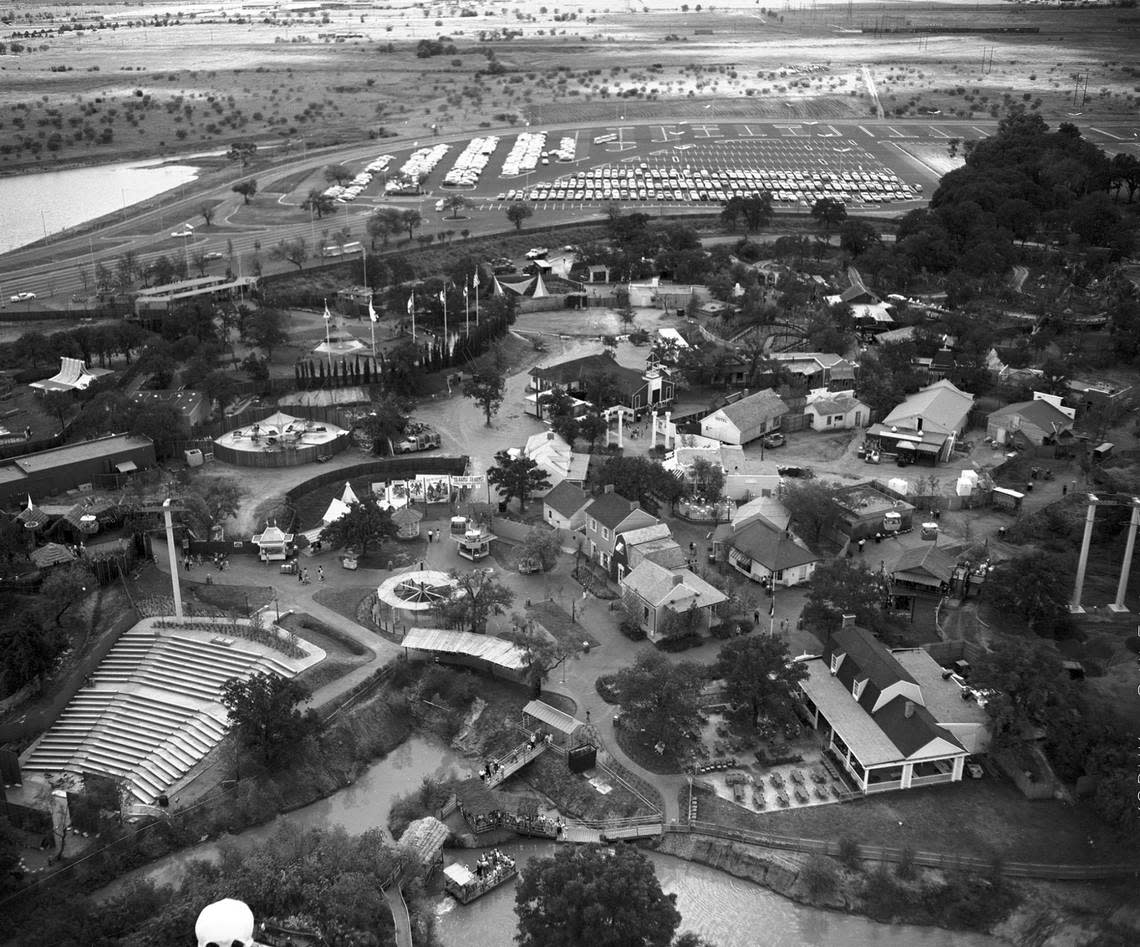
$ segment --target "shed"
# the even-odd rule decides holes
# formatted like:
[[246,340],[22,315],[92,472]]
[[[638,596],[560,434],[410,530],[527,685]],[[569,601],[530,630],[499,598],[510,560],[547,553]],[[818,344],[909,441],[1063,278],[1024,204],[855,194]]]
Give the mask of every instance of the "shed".
[[567,746],[581,727],[585,726],[584,722],[540,700],[532,700],[523,708],[524,718],[535,728],[550,731],[554,743],[560,746]]
[[1092,457],[1095,462],[1100,462],[1108,458],[1114,449],[1114,444],[1110,442],[1104,442],[1092,450]]
[[442,864],[442,850],[450,834],[448,827],[436,817],[428,816],[410,823],[399,840],[399,848],[407,852],[417,864],[423,867],[429,873]]
[[42,569],[70,563],[76,560],[77,556],[70,548],[61,544],[49,543],[32,551],[30,558],[37,567]]

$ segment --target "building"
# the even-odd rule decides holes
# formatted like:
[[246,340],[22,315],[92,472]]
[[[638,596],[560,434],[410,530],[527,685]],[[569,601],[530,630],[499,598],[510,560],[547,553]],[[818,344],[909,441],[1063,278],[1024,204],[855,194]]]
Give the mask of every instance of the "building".
[[631,572],[642,562],[647,560],[669,569],[683,568],[687,563],[685,552],[673,538],[668,525],[664,523],[657,523],[651,526],[628,530],[619,534],[611,561],[611,578],[620,583],[624,576]]
[[534,461],[547,475],[552,487],[568,481],[579,486],[585,482],[589,463],[589,454],[575,452],[565,440],[553,431],[546,431],[530,436],[521,452],[514,448],[511,453],[516,456],[520,454]]
[[725,548],[727,561],[732,567],[752,580],[768,585],[793,586],[809,581],[820,558],[787,530],[779,530],[762,517],[756,517],[728,535],[722,533],[713,537]]
[[178,434],[184,437],[189,437],[194,429],[208,420],[211,412],[210,400],[201,392],[188,389],[167,389],[163,390],[140,390],[130,396],[130,403],[144,407],[162,405],[170,406],[180,419],[180,424]]
[[957,555],[944,547],[940,547],[933,543],[925,543],[921,545],[905,549],[893,568],[892,579],[897,586],[903,586],[909,590],[926,592],[941,595],[950,589],[957,563]]
[[846,622],[828,641],[822,655],[803,660],[809,675],[800,684],[804,706],[816,730],[821,731],[828,751],[850,777],[861,794],[867,794],[961,781],[967,755],[983,751],[988,744],[988,724],[984,710],[976,703],[962,699],[962,691],[927,653],[919,649],[891,652],[868,632]]
[[657,518],[641,509],[637,503],[613,492],[613,485],[606,485],[606,492],[592,501],[586,508],[586,524],[585,533],[586,549],[590,558],[609,571],[618,535],[625,531],[654,525],[659,522]]
[[952,382],[943,379],[919,390],[893,409],[882,422],[872,425],[868,430],[868,438],[879,445],[880,449],[912,462],[921,461],[934,465],[949,459],[956,443],[964,435],[975,396],[957,388]]
[[671,570],[646,559],[621,580],[620,584],[626,601],[636,612],[640,624],[652,641],[657,641],[670,635],[705,634],[711,623],[715,607],[726,601],[726,595],[687,569]]
[[724,443],[742,446],[764,435],[780,428],[780,422],[788,409],[777,393],[771,389],[765,389],[717,409],[701,420],[701,432],[703,436],[716,439]]
[[689,481],[693,479],[696,461],[702,460],[722,470],[725,474],[738,473],[744,468],[745,460],[743,450],[737,445],[725,444],[716,439],[695,434],[674,434],[672,449],[665,456],[662,465],[666,470]]
[[600,410],[612,407],[625,406],[639,415],[658,406],[670,403],[675,399],[675,385],[666,371],[655,369],[640,371],[620,365],[609,354],[596,354],[564,362],[544,368],[534,367],[531,372],[532,390],[526,396],[526,411],[541,420],[546,414],[542,396],[559,387],[569,395],[589,400],[596,387],[606,386],[610,391],[612,403],[594,405]]
[[1072,409],[1064,409],[1052,400],[1035,396],[1034,400],[1008,405],[987,415],[987,436],[1000,445],[1039,447],[1043,445],[1055,443],[1062,434],[1072,431],[1074,423]]
[[870,408],[848,391],[832,392],[825,389],[819,389],[808,396],[804,409],[804,416],[807,428],[819,431],[849,430],[861,427],[870,422]]
[[912,529],[915,506],[877,487],[871,481],[845,486],[837,491],[836,501],[841,509],[841,531],[850,541],[873,538],[877,535]]
[[855,385],[855,364],[836,354],[812,352],[783,352],[770,354],[769,359],[777,363],[783,371],[796,377],[808,387],[813,389],[824,388],[836,391],[853,389]]
[[96,486],[118,488],[129,474],[137,470],[154,466],[156,462],[153,441],[143,436],[113,434],[12,458],[0,465],[0,504],[11,505],[18,501],[22,503],[29,498],[38,499],[76,489],[90,489]]
[[555,529],[569,531],[581,529],[585,525],[586,517],[586,508],[592,500],[578,485],[567,480],[563,480],[543,497],[544,520]]
[[113,374],[113,370],[100,368],[88,368],[81,358],[61,357],[61,366],[59,372],[50,378],[30,383],[30,387],[42,393],[51,392],[69,392],[84,391],[101,378]]

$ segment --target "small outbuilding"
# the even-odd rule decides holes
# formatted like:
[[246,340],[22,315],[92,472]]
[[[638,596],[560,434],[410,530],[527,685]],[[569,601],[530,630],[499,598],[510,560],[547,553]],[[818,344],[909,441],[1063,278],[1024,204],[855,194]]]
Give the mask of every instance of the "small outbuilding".
[[278,561],[284,561],[288,554],[288,548],[293,541],[294,535],[285,533],[275,525],[267,525],[263,532],[252,537],[252,542],[259,547],[259,557],[263,562]]
[[549,732],[552,736],[552,742],[559,746],[568,746],[576,741],[576,735],[586,726],[584,722],[540,700],[532,700],[523,707],[524,723],[533,730]]
[[397,539],[404,540],[416,539],[420,534],[420,526],[423,516],[421,512],[409,506],[405,506],[392,513],[392,522],[397,526]]

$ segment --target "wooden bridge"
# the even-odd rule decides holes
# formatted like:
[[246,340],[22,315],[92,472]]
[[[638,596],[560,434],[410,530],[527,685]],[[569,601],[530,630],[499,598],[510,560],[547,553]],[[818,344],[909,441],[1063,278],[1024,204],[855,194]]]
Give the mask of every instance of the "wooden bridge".
[[493,761],[497,766],[494,772],[486,777],[484,781],[487,788],[495,788],[545,751],[549,745],[540,739],[535,745],[525,742],[516,747],[505,756]]

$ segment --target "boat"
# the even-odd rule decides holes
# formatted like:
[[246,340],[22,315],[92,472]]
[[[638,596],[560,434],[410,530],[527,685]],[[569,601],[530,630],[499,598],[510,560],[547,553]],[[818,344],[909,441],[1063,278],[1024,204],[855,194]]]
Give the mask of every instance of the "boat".
[[444,889],[462,904],[468,904],[517,876],[518,870],[514,859],[496,850],[481,857],[474,871],[461,863],[453,863],[444,869]]

